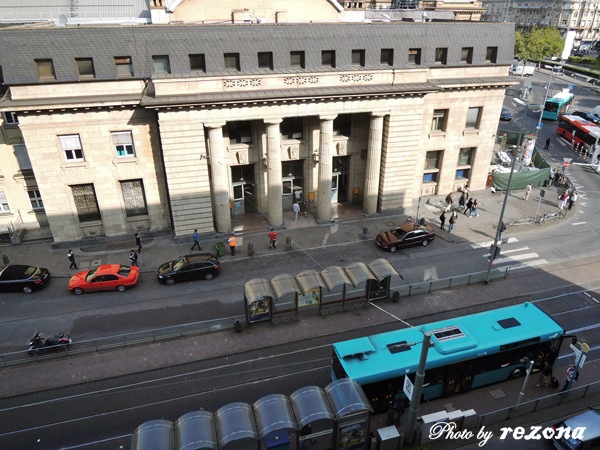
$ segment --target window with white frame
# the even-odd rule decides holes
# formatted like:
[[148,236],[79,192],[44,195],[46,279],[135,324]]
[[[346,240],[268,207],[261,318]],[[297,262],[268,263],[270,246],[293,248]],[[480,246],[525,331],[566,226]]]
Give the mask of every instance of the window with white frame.
[[113,132],[111,133],[113,144],[115,147],[116,155],[118,158],[131,157],[135,157],[135,150],[133,142],[132,133],[129,131],[125,131],[123,132]]
[[10,212],[10,209],[7,200],[6,195],[4,192],[0,191],[0,213],[3,213]]
[[466,127],[467,128],[472,128],[476,129],[479,128],[480,121],[482,108],[480,107],[470,107],[467,112]]
[[442,132],[446,131],[446,127],[448,110],[443,110],[434,110],[433,114],[431,131],[438,131]]
[[27,170],[32,170],[31,163],[27,151],[25,144],[13,144],[13,149],[20,171]]
[[6,125],[18,125],[19,121],[17,116],[15,112],[2,112],[3,118]]
[[126,216],[129,217],[144,215],[148,214],[143,185],[143,181],[140,179],[135,180],[120,181],[125,206]]
[[59,136],[60,143],[64,156],[65,160],[70,162],[75,161],[83,161],[84,159],[83,150],[81,145],[80,136],[77,134],[73,135],[67,135]]
[[101,220],[101,217],[93,184],[84,184],[78,185],[71,186],[72,193],[78,216],[79,222],[85,222]]
[[28,189],[27,192],[30,203],[33,210],[40,210],[44,209],[44,207],[41,195],[38,189]]

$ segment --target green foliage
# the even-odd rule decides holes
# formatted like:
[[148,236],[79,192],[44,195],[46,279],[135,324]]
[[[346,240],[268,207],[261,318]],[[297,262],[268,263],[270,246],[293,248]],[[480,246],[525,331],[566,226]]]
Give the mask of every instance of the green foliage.
[[600,59],[599,59],[595,57],[585,56],[587,57],[581,57],[573,56],[568,58],[568,62],[574,64],[587,66],[591,68],[598,69],[600,69]]
[[544,28],[535,27],[531,31],[522,33],[518,31],[515,32],[515,54],[521,58],[527,60],[541,60],[546,57],[560,54],[564,47],[564,40],[557,29],[553,27],[542,27]]

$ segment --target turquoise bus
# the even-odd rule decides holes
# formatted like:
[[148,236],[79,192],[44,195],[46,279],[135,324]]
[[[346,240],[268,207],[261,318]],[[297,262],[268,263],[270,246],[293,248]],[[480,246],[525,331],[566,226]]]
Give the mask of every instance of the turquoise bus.
[[551,98],[547,100],[544,106],[544,110],[542,114],[542,119],[558,120],[562,115],[567,114],[571,104],[572,104],[574,97],[572,93],[563,91]]
[[414,384],[420,357],[424,332],[431,332],[431,345],[428,351],[422,399],[429,400],[459,393],[522,376],[526,370],[526,358],[534,362],[534,370],[539,370],[546,363],[553,365],[558,355],[565,333],[564,329],[532,302],[513,306],[384,333],[337,343],[333,345],[332,376],[333,380],[345,377],[356,381],[361,385],[376,412],[388,411],[396,393],[402,390],[406,374]]

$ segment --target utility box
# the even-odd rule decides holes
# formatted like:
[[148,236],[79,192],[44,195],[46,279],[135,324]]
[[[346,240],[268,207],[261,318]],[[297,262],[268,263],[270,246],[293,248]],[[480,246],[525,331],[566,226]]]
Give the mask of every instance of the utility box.
[[399,446],[400,440],[400,434],[395,426],[390,426],[376,430],[377,434],[378,450],[397,450]]

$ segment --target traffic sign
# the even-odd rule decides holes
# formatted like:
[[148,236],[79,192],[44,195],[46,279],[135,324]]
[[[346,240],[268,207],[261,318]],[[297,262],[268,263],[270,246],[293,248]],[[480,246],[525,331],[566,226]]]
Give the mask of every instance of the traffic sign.
[[563,158],[563,165],[566,170],[569,167],[572,160],[572,158]]
[[412,395],[414,388],[414,386],[410,379],[409,380],[408,374],[406,374],[404,380],[403,391],[406,396],[409,400],[412,400]]

